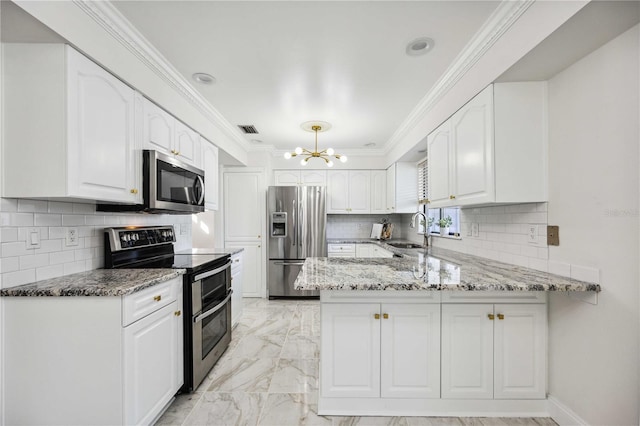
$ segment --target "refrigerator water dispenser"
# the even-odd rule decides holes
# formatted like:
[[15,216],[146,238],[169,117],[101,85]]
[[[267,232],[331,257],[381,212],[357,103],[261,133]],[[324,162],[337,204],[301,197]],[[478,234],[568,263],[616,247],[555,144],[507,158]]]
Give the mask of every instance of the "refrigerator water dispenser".
[[273,212],[271,215],[271,237],[279,238],[283,238],[287,237],[287,212]]

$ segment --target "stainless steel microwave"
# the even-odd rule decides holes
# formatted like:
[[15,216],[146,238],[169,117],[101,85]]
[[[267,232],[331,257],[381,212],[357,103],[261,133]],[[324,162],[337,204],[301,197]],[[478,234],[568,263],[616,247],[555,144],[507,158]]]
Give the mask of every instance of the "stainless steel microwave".
[[184,214],[195,213],[204,211],[205,194],[204,171],[183,162],[169,155],[153,150],[143,150],[143,189],[143,205],[128,205],[98,204],[97,211],[105,211],[155,213]]

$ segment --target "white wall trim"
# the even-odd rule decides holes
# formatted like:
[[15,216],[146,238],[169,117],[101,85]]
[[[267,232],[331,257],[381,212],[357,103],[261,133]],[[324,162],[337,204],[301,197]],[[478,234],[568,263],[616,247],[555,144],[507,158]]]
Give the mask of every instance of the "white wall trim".
[[432,88],[421,100],[390,138],[383,146],[384,155],[388,155],[395,145],[410,132],[437,102],[462,78],[495,43],[518,19],[536,0],[503,0],[490,17],[470,41]]
[[105,31],[137,57],[145,65],[179,93],[184,98],[210,120],[233,141],[237,143],[246,151],[250,151],[250,143],[246,141],[237,128],[227,121],[225,117],[204,98],[150,42],[117,10],[110,1],[73,0],[74,4],[101,26]]
[[548,410],[551,417],[559,426],[568,426],[573,425],[588,426],[588,423],[580,417],[572,410],[555,397],[549,395],[547,399],[548,403]]

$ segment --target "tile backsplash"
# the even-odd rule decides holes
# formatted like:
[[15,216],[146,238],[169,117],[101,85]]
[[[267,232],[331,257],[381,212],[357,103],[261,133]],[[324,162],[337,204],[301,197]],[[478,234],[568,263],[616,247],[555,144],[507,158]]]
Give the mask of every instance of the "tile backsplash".
[[373,215],[369,214],[355,215],[350,215],[328,214],[327,219],[326,237],[329,239],[350,238],[370,238],[373,223],[381,223],[383,218],[394,224],[392,238],[402,238],[402,230],[400,224],[402,216],[398,214],[388,215]]
[[[54,201],[2,198],[0,204],[0,285],[5,288],[45,279],[96,269],[103,267],[103,229],[109,227],[133,225],[143,226],[160,225],[173,225],[176,229],[176,250],[191,248],[191,215],[157,215],[96,212],[95,205]],[[78,228],[78,244],[72,246],[66,245],[66,234],[69,227]],[[40,248],[27,248],[27,239],[34,230],[39,234]]]

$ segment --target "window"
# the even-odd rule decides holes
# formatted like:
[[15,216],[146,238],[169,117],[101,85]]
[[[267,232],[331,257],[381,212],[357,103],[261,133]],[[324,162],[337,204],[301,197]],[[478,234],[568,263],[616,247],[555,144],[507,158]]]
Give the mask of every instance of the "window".
[[[435,234],[440,235],[440,228],[436,222],[442,218],[451,217],[452,223],[449,228],[449,236],[461,236],[460,211],[459,207],[445,208],[437,208],[429,209],[427,204],[428,194],[428,170],[427,161],[426,159],[418,163],[418,197],[421,210],[428,218],[432,219],[432,223],[426,231],[430,234]],[[424,233],[426,225],[421,224],[418,233]]]

